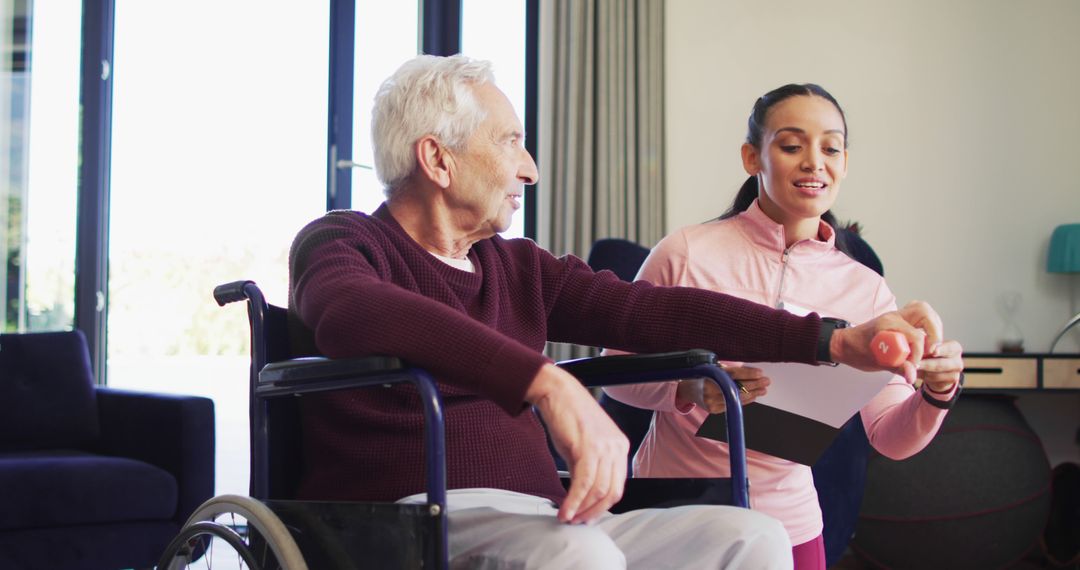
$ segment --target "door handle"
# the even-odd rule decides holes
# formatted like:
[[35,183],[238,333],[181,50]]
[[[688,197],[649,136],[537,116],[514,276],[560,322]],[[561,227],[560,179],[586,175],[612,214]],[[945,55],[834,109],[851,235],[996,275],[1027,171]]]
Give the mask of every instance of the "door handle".
[[338,159],[335,164],[337,168],[343,170],[352,168],[356,168],[368,170],[373,170],[373,167],[369,165],[360,163],[347,159]]

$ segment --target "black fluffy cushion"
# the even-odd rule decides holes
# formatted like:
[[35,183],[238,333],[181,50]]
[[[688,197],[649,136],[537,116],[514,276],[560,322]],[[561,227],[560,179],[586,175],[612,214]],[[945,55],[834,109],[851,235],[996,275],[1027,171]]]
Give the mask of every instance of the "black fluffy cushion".
[[0,450],[7,451],[74,447],[97,438],[99,431],[98,414],[88,352],[85,339],[80,331],[18,334],[0,334]]
[[1050,506],[1050,467],[1042,444],[1015,406],[1011,397],[965,394],[948,416],[938,435],[925,450],[904,461],[893,461],[874,453],[869,460],[866,489],[852,548],[862,559],[883,568],[940,569],[960,570],[1002,568],[1014,563],[1036,546],[1046,524]]

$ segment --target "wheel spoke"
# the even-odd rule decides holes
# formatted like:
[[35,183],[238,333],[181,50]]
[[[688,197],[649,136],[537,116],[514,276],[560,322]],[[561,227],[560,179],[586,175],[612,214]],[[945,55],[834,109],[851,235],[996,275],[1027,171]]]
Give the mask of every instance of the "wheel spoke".
[[[173,570],[180,568],[245,568],[249,570],[281,570],[287,566],[291,570],[307,570],[307,566],[288,530],[274,514],[262,503],[248,497],[224,495],[209,500],[197,509],[179,534],[166,549],[159,564],[159,568]],[[190,562],[195,552],[203,554],[198,561]],[[236,561],[229,555],[230,551],[236,555]],[[223,542],[219,547],[213,542]]]

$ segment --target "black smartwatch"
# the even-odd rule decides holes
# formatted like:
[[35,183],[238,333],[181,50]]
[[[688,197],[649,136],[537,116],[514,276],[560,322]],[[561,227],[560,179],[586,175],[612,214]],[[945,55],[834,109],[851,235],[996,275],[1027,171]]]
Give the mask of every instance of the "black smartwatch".
[[819,364],[825,364],[835,366],[838,364],[832,360],[830,349],[830,345],[831,339],[835,330],[849,327],[850,323],[842,319],[827,317],[821,317],[821,327],[818,338],[816,358]]
[[961,371],[955,391],[950,399],[944,401],[934,398],[928,393],[929,388],[924,382],[920,390],[923,398],[929,404],[938,408],[947,410],[952,408],[959,398],[964,385],[964,373]]

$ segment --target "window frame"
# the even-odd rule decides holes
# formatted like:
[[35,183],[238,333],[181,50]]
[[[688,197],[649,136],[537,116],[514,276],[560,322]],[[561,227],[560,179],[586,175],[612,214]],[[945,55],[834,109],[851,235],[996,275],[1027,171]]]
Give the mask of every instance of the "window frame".
[[104,384],[106,376],[108,265],[109,211],[112,128],[112,74],[115,0],[84,0],[81,44],[80,93],[81,120],[80,125],[78,191],[75,269],[74,327],[85,335],[89,349],[92,369],[97,383]]
[[[81,118],[80,157],[76,243],[75,328],[86,335],[96,382],[106,384],[109,209],[112,129],[112,74],[115,0],[83,0],[80,94]],[[351,164],[339,164],[339,158],[352,156],[355,23],[355,0],[330,0],[330,19],[327,151],[327,210],[351,208]],[[421,51],[436,55],[450,55],[460,51],[462,0],[420,0]],[[537,130],[539,27],[539,0],[526,0],[526,105],[524,123],[528,134],[525,146],[538,162]],[[526,199],[524,237],[536,239],[536,199]],[[535,198],[536,186],[525,188]]]

